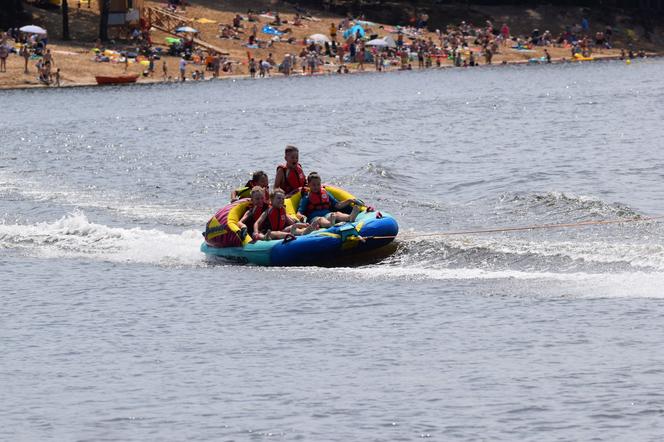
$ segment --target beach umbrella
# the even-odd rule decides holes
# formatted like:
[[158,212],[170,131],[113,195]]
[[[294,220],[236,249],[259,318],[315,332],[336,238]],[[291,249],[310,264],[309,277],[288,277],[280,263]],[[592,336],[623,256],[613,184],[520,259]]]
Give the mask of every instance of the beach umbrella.
[[388,35],[382,38],[387,43],[387,47],[394,48],[397,46],[395,40],[390,36]]
[[324,44],[326,42],[330,42],[330,39],[326,36],[322,34],[313,34],[308,37],[308,40],[312,41],[312,42],[320,44]]
[[19,30],[22,32],[32,34],[47,34],[46,30],[38,26],[34,25],[28,25],[21,27]]
[[366,43],[366,46],[387,47],[388,47],[388,43],[383,39],[373,39],[375,40],[371,40]]
[[346,30],[343,34],[344,39],[346,39],[352,36],[356,36],[359,31],[360,37],[365,37],[365,31],[363,27],[359,25],[354,25],[354,26]]
[[198,33],[198,30],[188,26],[184,26],[182,27],[176,28],[176,33]]

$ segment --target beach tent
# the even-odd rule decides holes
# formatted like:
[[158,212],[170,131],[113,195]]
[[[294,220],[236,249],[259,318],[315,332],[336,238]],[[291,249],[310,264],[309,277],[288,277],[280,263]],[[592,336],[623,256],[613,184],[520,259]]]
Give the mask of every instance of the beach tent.
[[322,34],[313,34],[308,37],[308,40],[318,44],[323,44],[326,42],[330,43],[330,39],[326,36]]
[[354,36],[359,32],[361,38],[365,36],[365,31],[363,27],[357,24],[352,27],[346,30],[343,35],[344,39],[348,39],[349,37]]
[[198,33],[198,30],[188,26],[184,26],[176,28],[176,33]]
[[38,34],[42,35],[47,34],[46,30],[38,26],[34,25],[28,25],[21,27],[19,30],[22,32],[32,34]]
[[270,35],[283,35],[283,32],[280,31],[273,27],[266,24],[266,25],[263,26],[262,31],[264,33]]

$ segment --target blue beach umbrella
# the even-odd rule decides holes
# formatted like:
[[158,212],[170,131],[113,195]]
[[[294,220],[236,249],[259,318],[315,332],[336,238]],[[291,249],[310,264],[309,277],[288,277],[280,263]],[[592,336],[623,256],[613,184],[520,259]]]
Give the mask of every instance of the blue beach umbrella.
[[351,28],[346,30],[343,35],[344,39],[357,35],[358,31],[362,39],[365,35],[365,31],[363,27],[357,24]]

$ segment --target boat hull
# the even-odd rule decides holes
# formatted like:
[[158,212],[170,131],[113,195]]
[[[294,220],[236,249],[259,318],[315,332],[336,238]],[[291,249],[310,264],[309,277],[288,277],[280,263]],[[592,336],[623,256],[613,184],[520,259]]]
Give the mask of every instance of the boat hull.
[[140,75],[137,74],[130,75],[108,76],[95,76],[97,84],[102,85],[127,84],[130,83],[135,83]]

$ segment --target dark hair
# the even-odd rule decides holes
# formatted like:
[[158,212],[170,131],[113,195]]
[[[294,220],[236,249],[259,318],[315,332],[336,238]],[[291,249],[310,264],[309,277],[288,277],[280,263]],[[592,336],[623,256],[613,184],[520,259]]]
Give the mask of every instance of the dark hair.
[[310,172],[307,178],[307,182],[310,182],[312,179],[316,179],[321,180],[321,178],[318,172],[312,171],[314,172]]
[[252,180],[253,182],[257,182],[258,180],[264,176],[267,177],[267,175],[264,171],[260,170],[256,171],[255,171],[252,176]]

